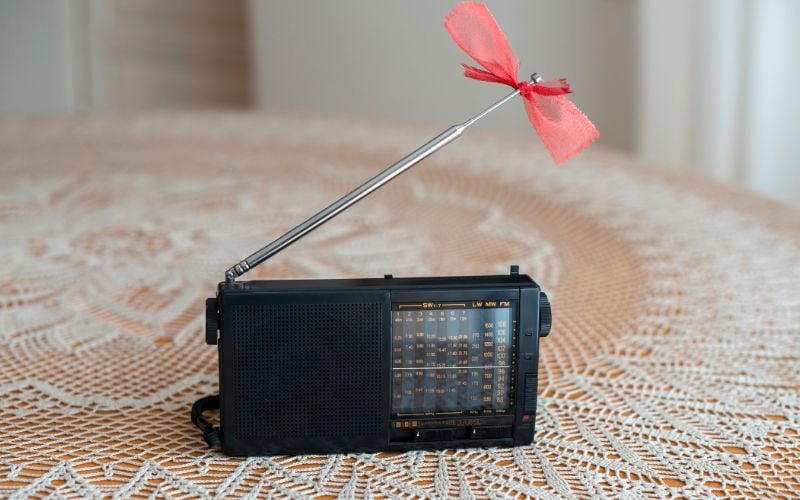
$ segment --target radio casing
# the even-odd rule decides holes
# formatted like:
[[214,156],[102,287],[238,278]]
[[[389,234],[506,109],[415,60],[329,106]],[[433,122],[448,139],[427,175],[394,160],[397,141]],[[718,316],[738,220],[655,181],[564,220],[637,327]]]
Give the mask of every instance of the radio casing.
[[[248,281],[219,283],[217,297],[206,301],[206,342],[218,345],[220,392],[220,425],[224,453],[231,456],[358,452],[524,445],[533,442],[538,378],[539,339],[550,332],[550,306],[546,296],[529,276],[519,273],[514,265],[510,275],[454,277],[356,279]],[[512,303],[513,319],[512,386],[511,404],[504,414],[483,415],[479,410],[455,416],[431,412],[405,418],[392,413],[392,319],[393,303],[457,301],[476,303],[501,300]]]

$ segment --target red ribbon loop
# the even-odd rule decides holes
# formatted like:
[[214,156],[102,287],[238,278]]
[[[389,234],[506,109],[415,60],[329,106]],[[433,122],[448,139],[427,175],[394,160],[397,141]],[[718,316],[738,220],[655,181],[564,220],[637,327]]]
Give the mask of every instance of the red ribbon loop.
[[517,81],[519,61],[504,34],[485,5],[477,2],[460,2],[445,17],[445,27],[457,45],[484,69],[464,64],[464,76],[481,81],[504,84],[520,90],[529,120],[557,164],[569,159],[592,143],[600,135],[593,124],[565,95],[572,91],[564,78],[536,83]]

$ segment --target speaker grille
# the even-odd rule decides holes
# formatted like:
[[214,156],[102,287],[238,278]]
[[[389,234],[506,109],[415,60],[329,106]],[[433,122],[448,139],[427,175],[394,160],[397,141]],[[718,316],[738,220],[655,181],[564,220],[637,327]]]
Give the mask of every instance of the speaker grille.
[[383,413],[383,377],[387,368],[383,366],[384,338],[384,303],[355,303],[283,304],[236,305],[232,307],[231,331],[225,340],[227,348],[233,349],[233,384],[225,384],[233,394],[223,394],[223,398],[232,398],[236,421],[233,431],[238,440],[273,440],[278,439],[376,435],[384,431],[386,423]]

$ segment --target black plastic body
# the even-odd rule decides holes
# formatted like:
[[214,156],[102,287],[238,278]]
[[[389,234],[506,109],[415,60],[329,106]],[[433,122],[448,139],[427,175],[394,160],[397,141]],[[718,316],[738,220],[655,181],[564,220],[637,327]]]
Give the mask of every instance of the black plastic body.
[[[207,300],[207,343],[219,345],[220,415],[224,454],[233,456],[380,451],[523,445],[533,442],[538,374],[539,338],[549,332],[540,330],[540,309],[548,302],[533,279],[513,269],[510,275],[458,277],[321,280],[286,280],[219,283],[217,298]],[[460,415],[455,417],[430,414],[407,420],[391,413],[391,332],[392,304],[425,301],[483,301],[500,299],[514,303],[513,405],[505,415]],[[549,324],[549,304],[545,320]]]

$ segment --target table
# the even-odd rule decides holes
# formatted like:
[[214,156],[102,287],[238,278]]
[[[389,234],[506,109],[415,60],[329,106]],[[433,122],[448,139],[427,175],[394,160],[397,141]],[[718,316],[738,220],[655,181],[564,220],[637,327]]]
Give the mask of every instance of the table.
[[192,400],[217,391],[216,350],[203,343],[203,303],[232,264],[427,140],[439,127],[353,118],[208,112],[3,119],[0,123],[0,398],[0,495],[216,497],[237,495],[320,496],[540,496],[799,496],[800,482],[800,210],[688,175],[658,169],[595,146],[565,166],[553,167],[536,138],[472,132],[250,274],[251,278],[505,274],[512,263],[541,283],[552,299],[555,326],[543,342],[535,445],[512,449],[232,459],[206,448],[188,416]]

